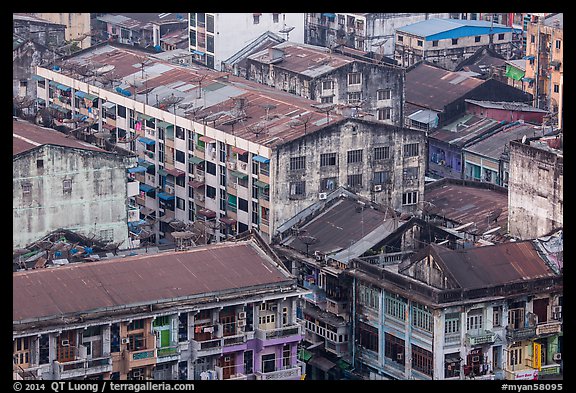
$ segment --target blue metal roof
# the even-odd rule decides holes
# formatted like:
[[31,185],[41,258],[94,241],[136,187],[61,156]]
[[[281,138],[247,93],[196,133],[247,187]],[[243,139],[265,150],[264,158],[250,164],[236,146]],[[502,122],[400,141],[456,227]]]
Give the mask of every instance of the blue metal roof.
[[501,24],[493,23],[489,21],[449,19],[430,19],[408,25],[397,29],[397,33],[405,33],[421,37],[428,41],[480,35],[505,33],[514,31],[515,29]]
[[270,161],[270,159],[257,155],[255,155],[251,158],[255,161],[257,161],[263,163],[269,163]]
[[152,145],[155,144],[155,140],[149,138],[143,137],[139,137],[138,139],[139,141],[148,145]]

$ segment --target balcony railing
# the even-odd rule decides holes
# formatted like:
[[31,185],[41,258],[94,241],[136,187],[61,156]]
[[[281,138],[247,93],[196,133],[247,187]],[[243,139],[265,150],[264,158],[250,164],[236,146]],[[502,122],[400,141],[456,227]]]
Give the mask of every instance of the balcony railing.
[[290,366],[290,367],[280,370],[268,372],[258,372],[254,373],[257,380],[277,380],[296,379],[301,376],[301,370],[300,366]]
[[180,354],[180,348],[177,344],[173,346],[165,347],[161,348],[157,348],[157,356],[158,358],[163,357],[172,356]]
[[497,336],[494,332],[486,330],[482,330],[478,331],[472,331],[466,334],[466,339],[469,344],[473,346],[476,345],[486,344],[495,342]]
[[257,339],[264,340],[268,340],[296,335],[302,335],[302,326],[298,324],[295,324],[284,327],[266,330],[260,329],[256,329],[255,336]]
[[536,337],[536,327],[529,327],[514,329],[507,327],[506,330],[506,338],[510,341],[517,341],[528,340]]
[[76,378],[81,376],[98,374],[112,371],[112,360],[111,356],[90,359],[82,359],[69,362],[54,362],[57,366],[56,375],[58,379]]

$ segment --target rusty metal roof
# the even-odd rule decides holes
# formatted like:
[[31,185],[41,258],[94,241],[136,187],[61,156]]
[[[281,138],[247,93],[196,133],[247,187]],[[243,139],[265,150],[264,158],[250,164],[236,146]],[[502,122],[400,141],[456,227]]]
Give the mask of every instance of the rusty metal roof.
[[470,233],[481,234],[500,225],[502,232],[507,232],[508,204],[508,193],[506,189],[499,187],[495,188],[488,184],[478,184],[472,186],[470,181],[467,186],[457,180],[443,179],[428,185],[425,191],[425,201],[430,203],[434,208],[433,213],[458,225],[474,223],[472,227],[467,228],[466,232]]
[[[140,50],[104,44],[71,57],[62,66],[62,73],[76,79],[74,70],[81,66],[89,66],[102,69],[105,65],[115,77],[119,87],[131,94],[130,98],[156,106],[162,109],[197,122],[203,122],[212,127],[256,143],[271,147],[294,140],[325,127],[327,122],[332,123],[345,119],[334,111],[326,113],[316,102],[239,77],[195,64],[184,67],[153,57],[149,54]],[[177,105],[162,106],[162,101],[172,99],[179,101]],[[108,85],[105,89],[118,92]]]
[[485,82],[485,81],[475,78],[459,72],[448,71],[430,64],[420,63],[406,73],[406,102],[442,112],[447,105],[455,101]]
[[292,278],[285,270],[274,263],[252,240],[235,243],[222,243],[202,246],[183,252],[171,251],[133,256],[96,262],[71,264],[61,267],[13,273],[13,321],[59,318],[84,313],[117,309],[135,305],[144,305],[204,295],[216,295],[230,291],[292,282]]
[[71,136],[68,137],[64,134],[53,129],[41,127],[26,121],[13,119],[13,156],[35,148],[42,145],[54,145],[103,152],[108,154],[110,153],[91,144],[78,140]]
[[528,241],[508,242],[495,245],[454,250],[434,244],[430,245],[433,254],[436,254],[435,261],[444,265],[447,270],[460,288],[467,289],[479,288],[541,278],[557,276],[540,256],[531,240]]

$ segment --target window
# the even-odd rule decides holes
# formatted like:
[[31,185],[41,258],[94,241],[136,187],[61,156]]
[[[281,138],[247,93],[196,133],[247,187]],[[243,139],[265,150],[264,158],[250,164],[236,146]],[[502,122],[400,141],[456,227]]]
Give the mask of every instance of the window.
[[291,182],[290,185],[290,196],[293,197],[304,197],[305,195],[305,181],[299,181],[295,182]]
[[397,37],[397,41],[399,42],[403,42],[403,36],[399,35]]
[[371,351],[378,352],[378,329],[363,322],[358,322],[358,337],[359,345]]
[[389,180],[390,176],[390,172],[388,171],[375,171],[373,175],[373,184],[377,184],[379,185],[384,184]]
[[216,198],[216,188],[213,187],[209,185],[206,185],[206,197],[208,197],[214,199]]
[[405,349],[405,345],[404,340],[392,335],[388,333],[385,333],[385,356],[393,361],[402,365],[406,364],[405,363],[404,355]]
[[413,143],[409,144],[405,144],[403,147],[403,156],[405,157],[409,157],[418,156],[419,154],[419,144],[417,143]]
[[262,355],[261,359],[262,365],[262,372],[266,373],[275,371],[275,353],[271,353],[271,354]]
[[72,180],[70,179],[66,179],[62,181],[63,189],[63,193],[66,194],[70,194],[72,190]]
[[390,108],[381,108],[377,110],[377,116],[378,120],[382,121],[386,120],[390,120],[391,118],[392,109]]
[[254,14],[253,15],[253,24],[259,24],[260,20],[260,15],[262,14],[256,13]]
[[31,194],[32,186],[32,184],[30,183],[24,183],[20,186],[22,187],[22,192],[23,196],[27,196]]
[[458,39],[456,38],[454,38],[451,40],[452,44],[453,45],[457,45],[458,43]]
[[306,156],[300,156],[298,157],[291,157],[290,160],[290,169],[291,171],[300,170],[305,170]]
[[509,359],[509,364],[510,366],[514,366],[521,365],[522,363],[522,348],[520,347],[512,347],[508,352]]
[[333,103],[333,98],[335,97],[331,96],[327,96],[329,97],[321,97],[321,103],[325,104],[329,104]]
[[347,100],[348,104],[356,104],[360,103],[361,99],[361,93],[359,92],[352,92],[347,94]]
[[438,40],[434,40],[433,42],[432,40],[432,46],[434,47],[438,47],[439,42]]
[[209,14],[206,14],[206,19],[205,17],[206,23],[206,31],[210,33],[214,33],[214,16]]
[[175,134],[176,138],[183,140],[185,139],[185,129],[179,126],[176,126],[176,129]]
[[429,332],[432,332],[432,325],[433,327],[432,319],[432,315],[427,306],[422,305],[415,302],[412,306],[412,326],[422,329]]
[[445,335],[458,334],[460,330],[460,317],[459,313],[451,313],[445,315],[445,321],[444,325]]
[[242,198],[238,198],[238,208],[243,211],[246,212],[248,212],[248,201]]
[[417,204],[418,200],[418,192],[416,191],[411,191],[409,192],[403,193],[402,200],[402,205],[410,205]]
[[272,14],[273,18],[273,23],[278,23],[279,21],[279,13],[274,13]]
[[320,191],[328,191],[333,190],[336,188],[337,184],[337,178],[335,177],[330,177],[326,178],[321,178],[320,181]]
[[406,316],[406,312],[407,302],[404,298],[396,294],[385,293],[385,312],[387,315],[401,320],[405,320]]
[[387,145],[383,147],[378,147],[374,148],[374,160],[390,159],[390,149]]
[[498,40],[503,40],[505,39],[505,35],[504,33],[500,33],[499,35],[498,33]]
[[216,164],[213,163],[209,161],[206,161],[206,172],[212,174],[212,175],[216,175]]
[[363,150],[361,149],[357,149],[359,150],[352,150],[347,152],[347,162],[348,164],[353,163],[357,163],[362,162],[363,154]]
[[348,85],[356,85],[361,83],[361,74],[359,73],[349,73],[348,76]]
[[483,318],[482,309],[474,309],[476,310],[472,310],[468,313],[467,320],[467,330],[478,330],[483,328]]
[[359,285],[358,290],[358,302],[361,304],[375,309],[379,309],[379,293],[380,291],[374,288],[363,285]]
[[336,160],[336,153],[325,153],[320,155],[320,167],[333,166],[335,166],[337,161]]
[[525,311],[523,307],[521,308],[513,308],[511,307],[508,312],[508,325],[510,329],[517,329],[522,328],[524,327]]
[[332,90],[334,82],[331,80],[327,80],[329,81],[323,81],[322,84],[322,90]]
[[561,48],[561,40],[556,40],[555,43],[555,48],[556,50],[560,50]]
[[533,43],[535,43],[535,36],[533,33],[530,38],[530,42]]
[[558,84],[554,84],[553,87],[554,94],[555,93],[559,93],[559,86]]
[[177,197],[176,198],[176,204],[177,208],[181,210],[185,210],[185,200],[181,198]]
[[494,307],[493,308],[493,319],[492,317],[493,325],[494,327],[501,326],[502,308],[502,306],[496,306]]
[[433,368],[432,361],[433,357],[431,352],[412,344],[412,365],[413,369],[417,370],[427,375],[432,376],[433,374]]
[[347,182],[349,187],[354,188],[361,188],[362,186],[362,174],[353,174],[347,176]]
[[419,167],[408,167],[403,169],[403,179],[404,181],[418,179],[419,171]]
[[381,89],[377,91],[377,100],[387,100],[391,98],[391,89]]
[[422,47],[423,45],[423,41],[421,40],[417,40],[417,46]]
[[127,330],[129,331],[134,330],[144,329],[144,319],[140,319],[138,320],[134,320],[128,324]]
[[460,374],[460,369],[459,360],[460,356],[459,353],[453,353],[451,354],[445,354],[444,359],[445,357],[444,366],[445,364],[444,371],[444,377],[449,378],[458,377]]
[[117,106],[117,116],[121,118],[126,118],[126,108],[124,106],[118,105]]
[[185,153],[182,151],[176,149],[175,154],[175,159],[176,161],[181,163],[185,163]]
[[476,44],[477,43],[481,41],[481,36],[475,36],[474,41],[475,39]]

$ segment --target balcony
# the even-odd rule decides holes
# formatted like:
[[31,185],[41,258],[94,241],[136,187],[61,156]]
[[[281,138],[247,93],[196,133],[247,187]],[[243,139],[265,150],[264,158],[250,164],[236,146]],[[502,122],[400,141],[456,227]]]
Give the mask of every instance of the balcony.
[[267,372],[255,372],[256,380],[291,380],[300,379],[301,375],[301,368],[298,364],[297,366],[291,366],[287,368],[275,371]]
[[157,361],[158,363],[175,361],[180,359],[180,353],[181,353],[179,345],[175,344],[167,347],[157,348]]
[[156,354],[156,349],[142,349],[144,350],[131,351],[125,350],[126,355],[122,357],[124,357],[126,364],[126,369],[130,369],[148,366],[149,365],[155,365],[157,361]]
[[506,337],[508,341],[520,341],[532,339],[536,337],[536,327],[529,327],[514,329],[507,327],[506,330]]
[[78,379],[76,378],[100,374],[112,371],[112,358],[110,356],[91,359],[83,359],[67,362],[62,362],[55,361],[56,368],[55,371],[56,372],[55,379]]
[[553,334],[556,334],[562,332],[562,322],[558,321],[554,321],[556,322],[548,322],[537,325],[536,328],[535,334],[538,336]]
[[481,330],[477,331],[471,331],[468,333],[466,333],[466,340],[468,344],[472,346],[493,343],[496,341],[497,334],[491,331],[485,330]]
[[202,357],[209,356],[217,354],[221,354],[222,350],[222,339],[218,338],[204,341],[200,341],[190,340],[190,348],[192,352],[196,354],[196,357]]
[[265,341],[270,340],[284,338],[297,335],[300,336],[302,335],[302,326],[298,324],[294,324],[278,328],[265,330],[257,328],[255,332],[255,338]]

